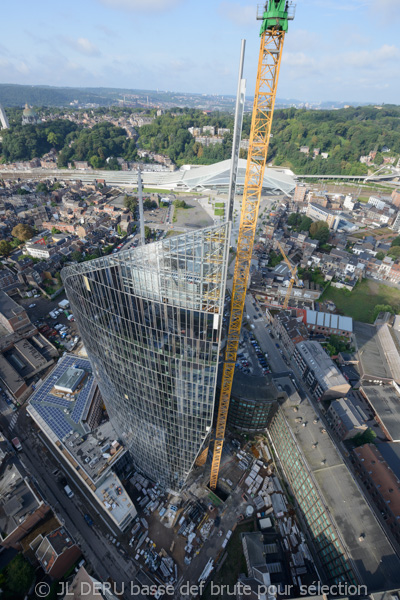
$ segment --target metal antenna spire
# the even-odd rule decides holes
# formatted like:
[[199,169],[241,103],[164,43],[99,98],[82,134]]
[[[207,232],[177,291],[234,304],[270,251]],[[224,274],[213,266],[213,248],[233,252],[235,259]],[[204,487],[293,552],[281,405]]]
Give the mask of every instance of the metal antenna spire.
[[138,167],[138,190],[139,208],[139,212],[140,234],[140,245],[143,246],[145,245],[145,232],[144,219],[143,196],[142,184],[141,175],[141,171]]

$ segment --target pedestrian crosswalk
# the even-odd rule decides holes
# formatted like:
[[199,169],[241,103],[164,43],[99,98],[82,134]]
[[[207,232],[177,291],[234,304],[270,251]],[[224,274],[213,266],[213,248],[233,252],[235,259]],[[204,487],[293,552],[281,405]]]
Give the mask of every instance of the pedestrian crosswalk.
[[9,428],[11,430],[13,430],[16,424],[18,417],[18,415],[16,414],[14,414],[10,421]]

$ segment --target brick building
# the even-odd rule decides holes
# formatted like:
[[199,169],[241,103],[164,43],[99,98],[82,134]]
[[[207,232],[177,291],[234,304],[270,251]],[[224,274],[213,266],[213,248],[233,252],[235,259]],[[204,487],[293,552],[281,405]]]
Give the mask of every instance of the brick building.
[[361,477],[364,484],[387,524],[398,542],[400,542],[400,464],[398,444],[388,443],[376,444],[367,444],[352,451],[356,467]]
[[31,325],[30,320],[25,310],[6,294],[4,291],[0,290],[0,325],[4,326],[8,332],[12,333],[24,328],[25,327]]

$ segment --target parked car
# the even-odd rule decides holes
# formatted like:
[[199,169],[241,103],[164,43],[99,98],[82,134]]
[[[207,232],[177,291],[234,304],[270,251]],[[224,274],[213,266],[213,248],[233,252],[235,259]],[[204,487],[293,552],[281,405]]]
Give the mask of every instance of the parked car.
[[94,523],[93,524],[93,520],[89,514],[85,514],[84,517],[85,521],[87,522],[90,527],[92,527]]
[[33,308],[37,305],[34,303],[33,303],[29,305],[29,308]]

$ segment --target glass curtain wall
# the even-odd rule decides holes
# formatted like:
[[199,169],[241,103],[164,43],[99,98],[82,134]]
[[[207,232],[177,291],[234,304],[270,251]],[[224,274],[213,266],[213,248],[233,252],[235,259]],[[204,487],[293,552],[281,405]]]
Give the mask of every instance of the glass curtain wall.
[[188,233],[91,261],[66,267],[62,272],[62,279],[111,420],[130,450],[135,466],[147,476],[169,490],[180,491],[199,453],[212,425],[229,247],[230,224],[219,226]]

